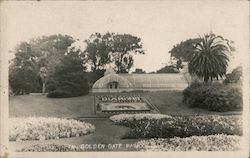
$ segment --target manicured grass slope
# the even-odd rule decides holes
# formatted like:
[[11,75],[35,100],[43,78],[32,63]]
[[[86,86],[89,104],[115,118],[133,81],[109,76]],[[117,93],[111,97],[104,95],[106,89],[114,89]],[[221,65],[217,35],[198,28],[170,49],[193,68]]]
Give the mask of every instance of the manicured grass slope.
[[94,114],[94,105],[93,107],[94,96],[90,95],[78,97],[70,98],[60,98],[62,99],[56,98],[57,99],[52,98],[48,98],[44,95],[24,95],[20,96],[16,96],[10,97],[10,104],[9,109],[10,113],[10,117],[20,117],[33,116],[54,117],[70,117],[70,118],[86,116],[86,117],[95,115]]
[[162,114],[177,115],[185,115],[204,114],[217,114],[221,115],[230,114],[228,115],[235,114],[241,114],[241,112],[237,111],[226,112],[220,113],[222,112],[215,112],[209,111],[205,109],[195,108],[190,108],[186,105],[183,102],[183,96],[182,91],[161,91],[157,92],[145,93],[147,94],[150,101],[153,104],[157,107]]
[[[32,116],[55,117],[67,117],[71,118],[80,117],[99,117],[95,114],[94,105],[94,98],[93,94],[89,94],[84,96],[79,97],[67,98],[48,98],[43,95],[28,95],[16,96],[10,97],[10,117],[20,117]],[[158,91],[160,92],[155,92],[139,93],[142,96],[144,96],[149,99],[149,101],[159,109],[160,113],[172,115],[183,115],[204,114],[241,114],[238,112],[222,112],[224,113],[217,112],[213,112],[202,109],[194,108],[190,108],[182,102],[183,96],[181,91]],[[119,95],[133,95],[138,93],[119,93]],[[106,95],[104,93],[100,95]]]

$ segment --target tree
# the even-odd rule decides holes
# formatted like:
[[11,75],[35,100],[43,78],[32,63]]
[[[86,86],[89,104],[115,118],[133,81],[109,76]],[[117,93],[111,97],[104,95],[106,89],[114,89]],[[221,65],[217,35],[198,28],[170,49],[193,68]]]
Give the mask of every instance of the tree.
[[168,52],[172,55],[170,56],[180,60],[184,62],[189,62],[192,58],[195,53],[195,49],[194,44],[197,43],[201,42],[201,39],[199,38],[195,38],[193,39],[189,39],[185,41],[183,41],[180,43],[174,46],[174,47]]
[[240,66],[236,67],[231,73],[226,74],[226,77],[224,81],[223,82],[224,84],[228,84],[233,83],[240,84],[241,86],[242,82],[242,66]]
[[38,92],[36,91],[40,89],[40,87],[37,74],[37,66],[35,65],[30,61],[24,61],[21,66],[16,66],[12,64],[10,67],[9,80],[10,86],[12,90],[13,93],[18,95],[23,94],[28,94],[34,92]]
[[48,82],[48,87],[49,92],[47,96],[50,97],[71,97],[80,96],[88,93],[89,91],[89,87],[85,70],[86,70],[85,63],[85,61],[81,54],[80,50],[75,51],[71,50],[68,54],[63,57],[58,65],[57,65],[53,74]]
[[220,37],[222,36],[217,36],[213,34],[207,34],[203,37],[199,37],[201,42],[197,43],[194,45],[195,49],[195,53],[188,65],[189,67],[189,72],[190,74],[194,74],[201,78],[206,82],[215,78],[218,80],[220,76],[221,77],[226,74],[229,59],[227,54],[231,51],[230,50],[225,42],[224,38]]
[[[39,73],[42,67],[46,69],[48,73],[42,73],[49,78],[50,74],[53,73],[55,67],[68,50],[68,48],[75,40],[71,37],[67,35],[62,35],[58,35],[44,36],[34,39],[32,39],[28,42],[21,42],[14,50],[15,58],[11,61],[10,70],[10,84],[12,88],[14,93],[20,91],[27,93],[34,92],[42,92],[42,85],[46,82],[45,78],[40,78],[42,77]],[[32,77],[26,77],[24,76],[34,76]],[[22,78],[22,80],[16,79],[18,78]],[[30,84],[30,88],[26,87]],[[18,87],[15,88],[16,84]]]
[[[196,53],[196,49],[195,47],[196,43],[198,43],[202,42],[202,38],[194,38],[192,39],[188,39],[178,44],[174,45],[174,47],[168,52],[172,55],[170,56],[173,57],[177,59],[182,61],[183,62],[190,62],[193,57]],[[224,41],[224,44],[228,47],[230,51],[235,51],[235,49],[233,45],[234,42],[225,38],[224,38],[221,36],[216,36],[219,38],[223,41]],[[211,33],[209,33],[213,35],[215,34]]]
[[141,54],[145,54],[143,48],[142,50],[142,46],[141,39],[135,36],[133,36],[129,34],[117,34],[113,36],[112,55],[115,62],[116,67],[116,71],[119,73],[128,73],[131,67],[133,66],[134,62],[132,54],[137,53]]
[[96,34],[92,34],[88,40],[85,40],[86,45],[87,44],[86,48],[84,52],[86,55],[89,63],[93,72],[99,71],[104,69],[107,64],[113,63],[115,66],[115,70],[119,73],[123,72],[127,73],[130,69],[133,66],[134,62],[132,54],[136,53],[143,54],[145,53],[142,49],[141,39],[135,36],[133,36],[129,34],[123,34],[107,33],[103,35],[99,33],[94,33]]
[[85,50],[84,51],[85,54],[93,72],[98,71],[104,69],[105,65],[111,62],[110,56],[109,55],[111,51],[112,34],[108,33],[104,34],[106,35],[102,35],[99,33],[94,33],[96,34],[92,34],[88,40],[84,40],[87,45]]
[[46,82],[47,71],[45,67],[40,67],[39,76],[42,82],[42,93],[45,93],[46,89],[46,84],[45,86]]
[[16,48],[15,53],[15,57],[10,64],[9,69],[9,82],[11,87],[14,94],[26,94],[30,93],[35,92],[39,89],[40,89],[39,83],[37,79],[37,73],[39,69],[38,65],[36,64],[36,60],[34,52],[31,51],[30,46],[27,42],[23,42]]
[[179,73],[178,69],[174,66],[172,65],[168,65],[164,67],[159,70],[156,71],[156,73]]

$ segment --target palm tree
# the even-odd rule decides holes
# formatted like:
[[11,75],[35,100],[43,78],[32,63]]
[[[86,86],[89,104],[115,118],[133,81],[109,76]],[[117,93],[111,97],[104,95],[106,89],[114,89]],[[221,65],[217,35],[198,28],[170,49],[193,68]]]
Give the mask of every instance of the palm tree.
[[227,55],[230,49],[226,43],[225,39],[223,37],[214,35],[215,34],[208,34],[201,38],[200,36],[201,42],[199,43],[194,44],[195,50],[194,56],[193,57],[189,63],[188,68],[189,66],[189,72],[190,74],[194,74],[201,78],[206,82],[210,80],[212,81],[215,77],[218,81],[219,77],[223,77],[226,73],[227,68],[229,59]]

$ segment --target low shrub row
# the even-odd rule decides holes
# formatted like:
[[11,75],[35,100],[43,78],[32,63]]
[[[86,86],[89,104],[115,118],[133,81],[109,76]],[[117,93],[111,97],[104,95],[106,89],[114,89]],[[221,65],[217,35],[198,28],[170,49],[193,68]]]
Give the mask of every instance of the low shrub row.
[[[240,149],[240,144],[241,138],[240,136],[218,135],[210,135],[208,136],[194,136],[186,138],[180,138],[178,137],[162,139],[156,139],[142,140],[136,143],[130,145],[134,147],[133,148],[129,148],[129,150],[134,151],[234,151]],[[31,146],[27,146],[17,151],[22,152],[72,152],[76,151],[80,152],[80,151],[101,150],[98,148],[94,148],[93,144],[91,148],[87,147],[87,149],[85,144],[80,145],[58,144],[53,143],[51,144],[36,144]],[[126,148],[124,143],[124,148]],[[107,145],[104,146],[107,147]]]
[[211,135],[207,136],[195,136],[184,138],[179,138],[179,137],[163,139],[162,138],[156,139],[142,140],[138,142],[138,146],[139,145],[144,147],[140,150],[147,151],[232,151],[239,150],[240,148],[240,144],[241,138],[240,136],[220,135]]
[[165,115],[153,114],[149,114],[148,117],[149,118],[142,116],[146,114],[123,114],[119,115],[113,116],[110,119],[114,122],[131,128],[133,129],[123,136],[123,138],[169,138],[177,136],[178,137],[200,136],[220,134],[235,135],[242,135],[242,118],[238,116],[220,116],[216,115],[196,116],[173,116]]
[[242,108],[242,92],[240,88],[234,87],[229,85],[225,85],[218,83],[204,83],[194,82],[188,87],[183,91],[184,99],[184,103],[185,103],[190,107],[194,107],[207,109],[211,111],[215,111],[224,112],[224,111],[241,110]]
[[85,135],[94,132],[95,128],[92,124],[78,121],[76,120],[71,120],[56,118],[30,117],[28,118],[10,118],[10,131],[9,140],[12,141],[39,140],[56,139],[62,138],[75,137]]

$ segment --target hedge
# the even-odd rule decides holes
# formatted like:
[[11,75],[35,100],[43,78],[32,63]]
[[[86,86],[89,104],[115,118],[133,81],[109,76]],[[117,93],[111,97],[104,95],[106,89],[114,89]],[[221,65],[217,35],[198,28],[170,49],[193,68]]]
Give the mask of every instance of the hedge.
[[184,103],[185,103],[190,107],[194,108],[192,107],[207,109],[211,111],[216,111],[220,112],[238,110],[242,110],[242,91],[240,88],[231,86],[229,85],[225,85],[218,83],[200,83],[194,82],[188,87],[183,91],[184,99]]

